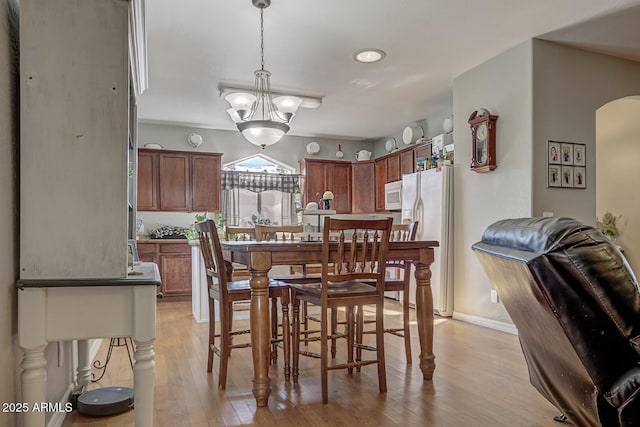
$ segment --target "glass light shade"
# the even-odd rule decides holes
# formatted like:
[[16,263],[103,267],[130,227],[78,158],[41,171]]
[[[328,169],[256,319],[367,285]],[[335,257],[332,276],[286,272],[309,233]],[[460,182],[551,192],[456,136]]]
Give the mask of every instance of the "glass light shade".
[[230,108],[225,111],[229,114],[229,115],[233,121],[233,122],[237,124],[243,120],[240,118],[240,116],[236,110],[232,108]]
[[290,129],[287,124],[268,120],[253,120],[251,121],[237,123],[238,130],[242,133],[243,137],[253,144],[264,147],[277,143]]
[[225,99],[231,106],[235,111],[244,110],[249,111],[256,100],[256,96],[250,93],[236,92],[237,93],[232,93],[225,96]]
[[295,114],[303,101],[302,99],[294,96],[284,95],[286,96],[279,96],[274,98],[273,102],[276,106],[279,112],[284,113],[288,113]]

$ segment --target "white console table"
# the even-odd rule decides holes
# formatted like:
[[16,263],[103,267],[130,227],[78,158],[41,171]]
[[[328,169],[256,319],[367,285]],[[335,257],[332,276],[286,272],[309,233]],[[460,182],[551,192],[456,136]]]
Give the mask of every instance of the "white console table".
[[[32,408],[34,403],[46,402],[46,383],[47,379],[45,349],[48,342],[53,341],[78,340],[78,359],[77,382],[86,388],[91,378],[88,340],[94,338],[114,338],[131,336],[135,344],[134,385],[135,425],[139,427],[152,427],[155,374],[154,345],[156,330],[156,288],[160,283],[160,277],[156,263],[143,263],[134,269],[144,274],[112,279],[52,279],[22,280],[18,282],[18,314],[19,344],[24,353],[21,365],[23,369],[21,377],[23,400]],[[22,423],[26,427],[41,427],[45,425],[45,412],[26,412]]]

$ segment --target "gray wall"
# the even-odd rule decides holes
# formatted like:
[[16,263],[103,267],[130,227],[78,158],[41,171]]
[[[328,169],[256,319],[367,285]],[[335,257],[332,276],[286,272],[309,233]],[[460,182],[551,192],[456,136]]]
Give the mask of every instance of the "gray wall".
[[[335,154],[340,143],[344,154],[343,160],[354,161],[357,151],[364,149],[372,151],[373,143],[365,141],[343,141],[331,139],[303,137],[285,135],[281,141],[264,149],[254,145],[245,140],[239,132],[235,131],[218,130],[170,125],[153,124],[143,122],[138,125],[138,146],[142,148],[147,143],[159,143],[166,149],[171,149],[187,151],[214,152],[223,153],[222,162],[227,163],[256,154],[260,153],[297,168],[299,159],[309,158],[336,159]],[[203,136],[204,142],[200,147],[194,148],[187,143],[187,135],[192,132],[197,132]],[[319,153],[315,155],[309,155],[306,151],[306,145],[313,141],[317,141],[321,148]]]
[[[533,215],[540,215],[544,212],[554,212],[555,216],[569,216],[590,224],[595,224],[596,206],[596,110],[610,101],[627,96],[640,94],[640,63],[588,52],[540,40],[533,40],[533,83],[534,93],[533,116],[534,120],[533,135]],[[586,144],[587,177],[585,189],[546,188],[546,143],[548,139]]]
[[[17,56],[14,44],[17,37],[17,3],[13,0],[0,0],[0,402],[16,402],[17,364],[16,350],[17,338],[17,293],[14,285],[18,277],[17,262],[17,161],[18,103]],[[0,426],[15,425],[15,415],[6,413],[0,413]]]
[[[471,250],[471,245],[479,240],[484,229],[493,222],[502,218],[529,216],[531,212],[532,162],[531,132],[532,100],[531,86],[532,42],[528,41],[505,52],[455,78],[453,92],[455,156],[454,176],[455,282],[454,316],[488,319],[492,321],[512,323],[502,305],[489,302],[491,285],[476,257]],[[467,120],[471,113],[480,108],[486,108],[499,116],[497,123],[497,169],[490,173],[477,173],[469,170],[471,158],[471,136]]]

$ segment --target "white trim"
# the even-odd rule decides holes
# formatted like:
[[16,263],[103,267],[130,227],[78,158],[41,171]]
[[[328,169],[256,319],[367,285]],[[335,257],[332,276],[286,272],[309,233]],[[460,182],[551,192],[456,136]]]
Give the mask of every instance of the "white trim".
[[[55,412],[52,416],[49,421],[46,425],[46,427],[59,427],[62,425],[65,418],[68,412]],[[64,408],[68,401],[69,403],[69,398],[74,387],[73,382],[67,389],[59,402],[59,407]]]
[[517,329],[515,325],[511,323],[503,322],[494,320],[471,315],[458,312],[454,312],[452,318],[458,320],[469,323],[497,330],[515,335],[519,335]]
[[103,341],[102,337],[98,339],[93,339],[90,347],[90,351],[89,356],[91,361],[93,361],[97,354]]

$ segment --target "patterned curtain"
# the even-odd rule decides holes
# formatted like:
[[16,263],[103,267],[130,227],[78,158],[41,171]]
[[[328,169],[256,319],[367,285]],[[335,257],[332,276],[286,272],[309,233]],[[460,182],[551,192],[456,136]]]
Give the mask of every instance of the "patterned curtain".
[[221,184],[221,190],[244,189],[258,193],[269,190],[273,190],[280,191],[284,193],[294,193],[299,192],[300,176],[296,174],[277,174],[234,171],[222,171]]

